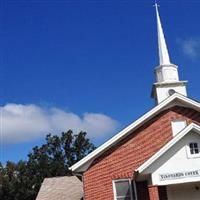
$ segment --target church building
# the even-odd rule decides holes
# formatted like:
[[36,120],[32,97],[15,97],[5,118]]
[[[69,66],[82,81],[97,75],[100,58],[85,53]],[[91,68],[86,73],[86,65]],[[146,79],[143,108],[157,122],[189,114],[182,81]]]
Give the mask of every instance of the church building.
[[157,3],[155,6],[156,10],[159,56],[160,63],[155,69],[156,82],[153,84],[151,97],[155,100],[155,107],[124,129],[80,161],[72,166],[71,169],[74,175],[82,177],[84,196],[85,200],[200,200],[200,104],[197,100],[192,99],[187,96],[187,81],[183,81],[179,79],[178,66],[173,64],[170,59],[164,35]]

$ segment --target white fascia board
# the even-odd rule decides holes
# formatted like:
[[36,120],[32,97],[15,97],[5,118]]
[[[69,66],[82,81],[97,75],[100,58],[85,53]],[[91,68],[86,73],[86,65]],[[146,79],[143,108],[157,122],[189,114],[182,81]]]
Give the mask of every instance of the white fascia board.
[[193,130],[200,134],[200,126],[194,123],[192,123],[189,125],[178,134],[170,141],[164,146],[156,153],[149,159],[143,164],[138,168],[135,171],[139,173],[141,173],[146,169],[152,164],[167,151],[179,141],[188,133]]
[[[176,93],[175,94],[169,97],[152,109],[140,118],[121,131],[99,147],[91,153],[75,164],[68,169],[72,170],[74,172],[82,172],[86,170],[88,170],[87,169],[95,158],[97,158],[100,154],[104,153],[104,152],[115,144],[137,128],[142,125],[148,120],[160,112],[165,108],[170,105],[170,103],[174,101],[174,100],[178,100],[196,109],[198,108],[200,111],[200,103],[199,103],[180,94]],[[83,167],[83,170],[81,169],[83,165],[85,165],[88,167]]]

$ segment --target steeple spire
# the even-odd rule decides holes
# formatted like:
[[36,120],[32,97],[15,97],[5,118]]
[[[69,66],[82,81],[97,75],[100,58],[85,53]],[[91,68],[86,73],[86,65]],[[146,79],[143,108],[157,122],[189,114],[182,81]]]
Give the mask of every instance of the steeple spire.
[[155,69],[156,78],[157,82],[153,85],[152,93],[152,97],[155,99],[158,104],[171,95],[176,92],[181,94],[187,96],[187,91],[186,89],[187,81],[181,81],[179,80],[178,67],[170,62],[169,54],[168,51],[165,39],[161,22],[157,3],[155,3],[156,12],[157,24],[158,39],[159,55],[160,64]]
[[158,41],[159,55],[160,65],[167,65],[171,64],[170,61],[169,55],[166,43],[164,34],[161,22],[158,8],[159,6],[156,2],[155,4],[156,13],[157,21],[157,27],[158,37]]

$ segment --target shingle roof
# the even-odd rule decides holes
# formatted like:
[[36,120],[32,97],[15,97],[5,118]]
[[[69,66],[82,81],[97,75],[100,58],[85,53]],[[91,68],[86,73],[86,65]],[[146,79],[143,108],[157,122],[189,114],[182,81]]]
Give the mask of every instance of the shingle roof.
[[83,186],[81,181],[75,176],[70,176],[72,177],[66,176],[62,177],[50,178],[45,178],[43,182],[37,197],[36,200],[80,200],[83,196]]

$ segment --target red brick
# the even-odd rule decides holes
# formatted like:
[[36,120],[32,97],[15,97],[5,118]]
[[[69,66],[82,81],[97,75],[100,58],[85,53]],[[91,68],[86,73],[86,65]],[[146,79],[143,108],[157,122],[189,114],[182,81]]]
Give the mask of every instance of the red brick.
[[159,193],[159,191],[158,186],[150,186],[148,187],[149,195],[149,199],[152,200],[160,200]]
[[[199,112],[188,108],[178,107],[174,107],[165,111],[164,111],[155,117],[121,141],[103,154],[95,160],[88,170],[84,174],[84,182],[85,200],[113,200],[113,195],[112,180],[122,178],[132,178],[135,170],[155,153],[164,145],[172,139],[172,134],[171,121],[176,119],[185,119],[189,125],[192,122],[200,124],[200,117]],[[142,198],[137,200],[143,200]]]

